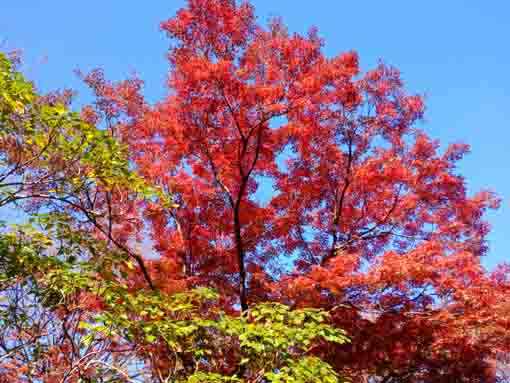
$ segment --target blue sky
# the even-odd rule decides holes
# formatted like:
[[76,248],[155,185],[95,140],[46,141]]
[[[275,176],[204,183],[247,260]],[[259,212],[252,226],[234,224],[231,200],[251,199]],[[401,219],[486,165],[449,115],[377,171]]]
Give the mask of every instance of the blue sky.
[[[359,52],[363,69],[370,69],[380,59],[399,68],[409,91],[426,94],[427,111],[424,129],[433,137],[445,143],[462,141],[472,145],[472,153],[461,162],[459,172],[465,176],[470,192],[485,188],[493,189],[503,199],[502,207],[487,216],[494,228],[489,238],[491,251],[484,262],[490,267],[510,258],[510,182],[510,52],[507,44],[510,33],[510,2],[505,0],[479,1],[474,0],[424,1],[395,0],[391,1],[364,0],[352,1],[326,0],[303,1],[281,0],[252,0],[261,22],[272,16],[282,16],[290,31],[305,32],[312,25],[317,26],[326,43],[325,51],[329,55],[353,49]],[[168,41],[159,30],[159,23],[170,17],[185,3],[181,0],[124,1],[116,0],[92,0],[84,1],[44,0],[4,1],[0,6],[0,50],[18,48],[24,51],[26,74],[43,90],[69,87],[82,91],[78,102],[88,102],[90,96],[73,73],[74,69],[88,70],[100,66],[111,79],[121,79],[134,72],[146,81],[145,93],[149,100],[155,100],[165,93],[164,81],[167,68],[165,57]]]

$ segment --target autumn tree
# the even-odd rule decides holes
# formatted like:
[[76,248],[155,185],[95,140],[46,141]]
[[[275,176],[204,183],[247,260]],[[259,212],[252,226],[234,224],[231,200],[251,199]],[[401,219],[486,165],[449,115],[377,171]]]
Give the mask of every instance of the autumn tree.
[[[360,383],[495,382],[502,379],[509,346],[509,269],[503,265],[491,273],[482,267],[481,258],[487,253],[485,212],[498,206],[499,200],[488,190],[471,196],[455,166],[470,149],[458,142],[443,149],[419,127],[425,111],[423,97],[406,92],[398,69],[381,63],[374,69],[362,71],[355,51],[328,57],[322,52],[323,42],[315,28],[306,35],[290,34],[281,20],[275,18],[266,27],[257,22],[252,4],[228,0],[189,0],[187,5],[160,27],[170,37],[168,95],[153,105],[144,100],[141,79],[133,78],[114,84],[99,70],[80,75],[97,96],[95,103],[82,109],[80,120],[110,145],[118,142],[127,158],[120,163],[125,175],[136,169],[136,183],[121,177],[112,183],[117,171],[98,178],[95,173],[116,163],[100,150],[103,161],[92,174],[95,200],[75,190],[58,206],[76,219],[78,212],[93,236],[132,261],[125,275],[130,289],[142,291],[131,306],[124,307],[126,291],[121,285],[110,299],[120,299],[119,306],[101,306],[107,314],[87,321],[86,330],[105,338],[105,328],[116,328],[123,336],[115,342],[149,347],[159,362],[148,362],[154,380],[177,376],[172,371],[191,371],[194,364],[219,376],[200,377],[197,381],[227,377],[249,381],[313,381],[311,375],[284,379],[285,365],[258,365],[252,361],[281,355],[281,349],[248,339],[242,332],[257,319],[257,308],[272,301],[272,318],[261,321],[278,326],[269,337],[289,336],[285,329],[291,323],[306,327],[301,309],[330,311],[327,328],[346,329],[352,343],[308,340],[303,354],[332,367],[336,374]],[[202,319],[192,323],[202,336],[189,336],[191,347],[220,329],[234,352],[207,344],[214,357],[181,354],[172,360],[168,349],[180,351],[167,341],[164,325],[173,326],[174,301],[161,308],[153,293],[172,297],[198,288],[212,289],[219,295],[194,302]],[[164,314],[164,324],[157,315],[144,336],[142,306],[148,303]],[[136,195],[149,186],[150,192],[141,199],[128,190],[134,183]],[[287,312],[297,313],[301,321],[287,319]],[[284,342],[286,355],[297,348]],[[256,349],[246,362],[246,347]],[[71,196],[81,210],[66,203]],[[92,200],[94,215],[87,216]],[[221,317],[236,325],[223,325]],[[71,193],[60,185],[60,193]]]
[[494,353],[507,349],[508,278],[503,268],[490,275],[481,265],[480,258],[488,251],[485,240],[489,227],[482,214],[498,205],[498,199],[488,190],[468,196],[464,179],[456,170],[456,163],[470,150],[466,144],[454,143],[444,150],[418,126],[424,114],[423,97],[405,92],[399,70],[381,63],[374,69],[361,72],[355,51],[328,57],[322,52],[323,42],[314,28],[305,36],[289,33],[281,20],[274,20],[264,27],[257,22],[252,4],[225,0],[192,0],[172,18],[160,25],[170,38],[168,96],[151,106],[143,100],[139,79],[116,84],[107,81],[99,70],[84,78],[98,96],[95,113],[112,123],[120,140],[129,146],[130,157],[142,176],[166,191],[173,191],[178,208],[170,210],[149,202],[143,206],[143,218],[158,258],[150,268],[159,288],[205,285],[218,289],[225,310],[245,310],[260,301],[275,300],[296,307],[334,308],[334,324],[347,329],[354,339],[350,349],[331,347],[320,350],[338,370],[350,370],[357,381],[392,382],[495,381]]
[[1,382],[190,382],[251,382],[260,381],[341,382],[343,377],[320,357],[310,352],[313,348],[329,342],[343,344],[349,341],[344,331],[327,322],[331,314],[315,308],[292,309],[282,303],[268,302],[253,306],[241,315],[229,315],[218,303],[219,295],[209,288],[200,287],[167,292],[156,287],[138,247],[121,233],[134,223],[128,216],[136,204],[149,201],[170,209],[175,208],[171,195],[150,184],[131,169],[125,150],[109,129],[101,130],[85,120],[67,108],[65,94],[38,95],[31,84],[16,69],[12,58],[0,53],[0,153],[2,157],[0,185],[1,207],[24,209],[28,219],[27,223],[2,225],[0,235],[0,376]]

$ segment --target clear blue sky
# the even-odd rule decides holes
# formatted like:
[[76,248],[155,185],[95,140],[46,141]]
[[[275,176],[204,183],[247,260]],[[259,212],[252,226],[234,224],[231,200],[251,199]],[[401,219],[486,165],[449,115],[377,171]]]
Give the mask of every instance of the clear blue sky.
[[[290,31],[305,32],[312,25],[317,26],[326,43],[326,53],[332,55],[342,51],[354,49],[359,52],[363,69],[371,68],[379,58],[400,68],[408,90],[427,94],[426,132],[444,142],[464,141],[472,146],[472,153],[461,162],[460,172],[466,177],[470,192],[486,187],[495,190],[503,200],[501,209],[487,217],[494,227],[489,238],[491,251],[485,262],[490,267],[501,261],[510,260],[510,137],[510,2],[506,0],[479,1],[475,0],[388,1],[366,0],[349,1],[335,0],[298,1],[294,0],[252,0],[262,21],[271,16],[282,16]],[[159,29],[159,23],[170,17],[185,3],[181,0],[122,1],[118,0],[92,0],[84,1],[44,0],[2,1],[0,8],[0,49],[19,48],[24,51],[26,73],[43,90],[68,87],[82,91],[83,87],[73,74],[74,69],[88,70],[102,66],[111,79],[120,79],[135,71],[146,81],[146,94],[149,100],[155,100],[166,92],[163,84],[167,67],[164,55],[169,43]],[[78,101],[85,102],[91,97],[84,91]]]

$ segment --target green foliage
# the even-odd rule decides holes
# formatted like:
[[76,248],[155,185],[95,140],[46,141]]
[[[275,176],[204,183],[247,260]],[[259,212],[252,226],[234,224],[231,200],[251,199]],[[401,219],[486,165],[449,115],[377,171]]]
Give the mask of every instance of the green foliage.
[[[65,220],[56,220],[49,226],[49,218],[45,215],[42,220],[51,229],[45,233],[27,225],[16,226],[0,238],[0,276],[2,283],[19,282],[20,277],[35,277],[36,288],[32,289],[44,306],[54,310],[84,293],[93,296],[100,304],[78,325],[82,329],[81,348],[86,349],[113,341],[117,344],[136,344],[143,347],[155,345],[164,346],[171,352],[174,378],[183,382],[240,382],[247,377],[263,377],[273,382],[340,382],[340,377],[329,365],[318,358],[309,355],[309,350],[323,342],[347,343],[346,333],[327,324],[328,313],[314,309],[291,309],[283,304],[273,303],[259,304],[243,315],[227,315],[214,304],[219,297],[214,291],[203,287],[180,293],[166,294],[158,290],[132,290],[123,277],[128,270],[126,256],[112,252],[103,252],[101,259],[79,261],[69,256],[83,256],[83,246],[95,247],[94,251],[105,250],[101,242],[90,242],[86,235],[66,228]],[[233,356],[244,375],[238,372],[228,376],[221,375],[214,370],[229,349],[236,349]],[[69,251],[61,257],[48,256],[57,241]],[[186,371],[182,366],[187,355],[194,360],[193,371]]]
[[107,132],[83,121],[78,113],[71,111],[61,103],[48,103],[36,93],[31,83],[24,79],[23,75],[15,70],[8,57],[0,52],[0,147],[1,151],[0,166],[4,168],[0,176],[0,206],[21,198],[26,198],[28,189],[39,196],[56,199],[78,194],[87,188],[100,186],[104,190],[112,190],[118,188],[133,191],[143,198],[160,200],[164,206],[172,206],[171,198],[159,189],[148,184],[130,168],[125,146],[120,143]]
[[241,382],[243,381],[236,377],[229,377],[214,373],[197,372],[192,375],[185,381],[188,383],[202,383],[206,382],[211,383],[216,383],[237,382]]
[[[232,316],[213,309],[210,301],[216,299],[216,294],[210,290],[203,288],[184,293],[167,296],[152,292],[132,292],[110,285],[104,297],[109,309],[94,318],[94,324],[87,323],[82,325],[100,337],[119,336],[129,342],[164,343],[177,354],[193,354],[198,372],[191,376],[188,381],[195,381],[203,378],[201,367],[217,365],[218,348],[238,346],[236,357],[240,366],[251,374],[255,374],[276,382],[339,382],[339,377],[328,364],[317,358],[307,356],[307,352],[320,341],[327,341],[342,344],[349,341],[344,332],[325,323],[328,315],[325,311],[309,309],[290,310],[286,305],[271,303],[255,305],[253,309],[241,316]],[[241,378],[237,375],[225,377],[213,374],[210,381],[236,381]],[[311,375],[316,376],[315,380],[308,380]]]
[[300,382],[307,383],[335,383],[348,380],[342,380],[330,365],[326,363],[319,358],[310,356],[306,356],[298,360],[293,360],[288,363],[288,365],[278,369],[278,372],[270,372],[266,374],[266,378],[271,382],[276,383],[296,383]]

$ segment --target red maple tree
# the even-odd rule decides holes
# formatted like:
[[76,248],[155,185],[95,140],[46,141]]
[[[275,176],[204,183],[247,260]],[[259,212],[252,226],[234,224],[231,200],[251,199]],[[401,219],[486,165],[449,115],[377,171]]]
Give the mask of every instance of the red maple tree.
[[142,81],[135,79],[116,84],[108,82],[98,70],[84,77],[98,95],[96,110],[88,109],[85,117],[95,120],[103,115],[115,135],[128,145],[132,162],[143,176],[174,195],[178,208],[169,210],[152,203],[130,205],[128,213],[138,223],[117,223],[115,233],[128,243],[130,236],[144,227],[153,242],[149,271],[156,287],[173,291],[187,286],[206,285],[219,289],[225,310],[245,310],[253,303],[266,300],[281,301],[295,307],[310,306],[336,310],[332,320],[353,338],[352,346],[317,350],[337,369],[349,372],[356,382],[488,382],[497,379],[497,360],[508,348],[509,272],[503,267],[490,275],[479,262],[487,250],[485,238],[490,228],[483,217],[485,210],[498,207],[498,198],[485,191],[469,197],[463,177],[456,172],[456,163],[470,150],[465,144],[454,144],[442,151],[439,144],[416,126],[424,114],[423,98],[405,92],[398,69],[380,63],[373,71],[361,72],[355,51],[327,58],[315,28],[305,36],[289,33],[279,19],[264,27],[257,23],[252,5],[231,0],[188,0],[188,6],[160,26],[173,41],[169,53],[168,95],[152,107],[141,96]]

